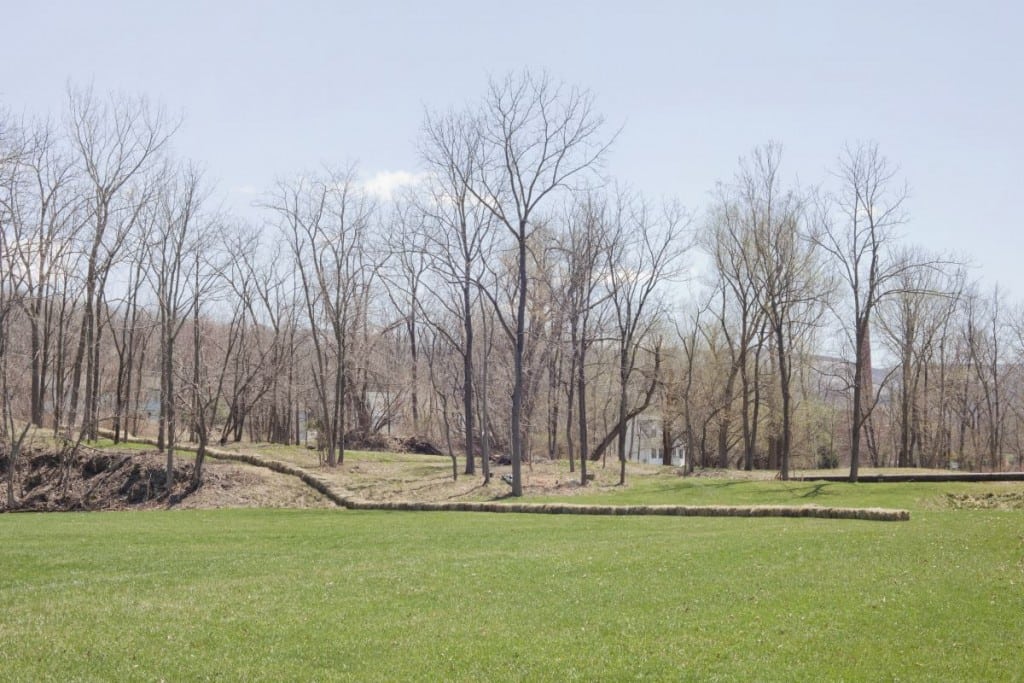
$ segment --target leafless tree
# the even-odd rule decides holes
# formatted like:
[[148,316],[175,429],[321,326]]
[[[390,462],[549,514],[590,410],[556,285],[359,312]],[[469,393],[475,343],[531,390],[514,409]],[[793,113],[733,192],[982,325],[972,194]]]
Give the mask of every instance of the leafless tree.
[[353,325],[372,279],[373,264],[369,263],[365,248],[375,207],[358,187],[354,169],[317,176],[301,177],[290,183],[280,183],[269,205],[278,215],[280,228],[291,252],[294,268],[298,272],[307,316],[306,320],[314,349],[312,375],[317,397],[320,434],[327,452],[327,464],[332,467],[344,462],[344,437],[348,391],[349,354],[354,341]]
[[140,298],[143,285],[146,281],[152,224],[144,221],[130,238],[127,246],[126,273],[127,280],[122,295],[111,301],[104,293],[104,303],[117,360],[113,430],[115,444],[128,434],[128,415],[131,410],[131,393],[137,357],[140,353],[140,346],[146,335],[143,329],[150,322],[144,318]]
[[[191,368],[181,373],[181,379],[190,389],[189,413],[192,436],[197,446],[191,485],[192,489],[198,488],[202,482],[204,463],[217,408],[224,394],[225,380],[232,365],[231,361],[245,345],[246,333],[251,333],[250,320],[252,301],[244,290],[242,296],[229,296],[239,292],[231,286],[236,282],[231,276],[230,264],[234,263],[233,252],[230,257],[223,247],[241,242],[248,235],[228,227],[215,219],[206,219],[206,226],[193,245],[190,283],[192,342]],[[211,329],[216,318],[213,312],[214,306],[226,297],[232,310],[226,334],[216,336]],[[232,237],[226,236],[227,232],[235,232]],[[260,358],[260,366],[266,358]]]
[[452,464],[452,479],[456,482],[458,475],[458,463],[452,443],[452,424],[455,419],[452,413],[458,411],[451,405],[458,402],[453,400],[452,390],[457,382],[453,381],[455,372],[451,366],[452,356],[446,352],[447,341],[442,340],[437,327],[429,327],[427,348],[428,362],[427,367],[432,390],[439,403],[441,427],[445,443],[445,448]]
[[[930,385],[936,383],[932,377],[938,370],[940,381],[945,369],[939,366],[938,349],[948,331],[948,321],[954,314],[964,286],[962,269],[943,269],[933,267],[908,269],[896,276],[893,295],[879,303],[878,322],[887,345],[898,360],[898,394],[896,402],[896,467],[921,466],[923,458],[934,465],[935,449],[940,445],[931,439],[928,430],[930,407],[928,397]],[[909,254],[899,256],[898,260],[909,263],[939,262],[939,258],[911,249]]]
[[[397,317],[396,321],[387,327],[401,330],[405,335],[404,346],[408,349],[409,367],[409,377],[395,378],[407,387],[411,414],[410,426],[413,433],[420,434],[420,346],[422,301],[425,296],[428,285],[426,281],[431,254],[427,248],[423,227],[423,215],[416,203],[401,196],[392,202],[386,235],[384,239],[387,252],[387,261],[382,269],[382,276],[385,292]],[[467,460],[467,474],[472,474],[472,465]]]
[[73,239],[81,219],[81,197],[74,186],[76,179],[71,159],[62,147],[60,139],[48,121],[34,123],[24,136],[23,181],[13,186],[14,191],[10,198],[12,226],[15,233],[19,268],[24,275],[23,307],[29,324],[31,386],[30,390],[31,422],[38,426],[42,425],[52,358],[55,352],[53,345],[54,318],[57,310],[57,283],[61,270],[73,267]]
[[[689,218],[678,206],[669,204],[657,211],[642,199],[620,195],[612,229],[614,233],[607,256],[605,284],[612,313],[611,320],[617,359],[618,393],[618,417],[615,427],[621,484],[625,483],[627,425],[630,420],[648,407],[657,390],[661,340],[657,333],[657,322],[665,312],[658,294],[663,286],[679,277],[683,264],[682,260],[690,246]],[[654,356],[654,369],[639,402],[631,401],[629,395],[630,382],[638,368],[641,352],[645,349]]]
[[[471,179],[479,174],[481,130],[462,117],[450,114],[428,116],[424,128],[420,153],[432,173],[427,184],[428,202],[422,202],[426,240],[433,257],[431,267],[439,283],[455,296],[443,295],[436,302],[460,321],[461,335],[455,345],[463,359],[463,404],[467,460],[465,474],[473,474],[476,415],[475,369],[474,364],[476,330],[474,320],[480,285],[484,282],[487,262],[491,259],[495,239],[492,212],[482,203],[474,199],[470,187]],[[489,468],[484,462],[485,480],[489,479]]]
[[[230,366],[222,369],[224,374],[215,373],[227,411],[218,440],[223,445],[230,439],[240,442],[252,410],[281,380],[281,373],[291,374],[288,336],[293,336],[294,316],[281,299],[284,279],[276,267],[258,255],[267,252],[267,243],[256,230],[244,224],[225,225],[225,235],[220,245],[229,255],[222,264],[209,264],[209,272],[216,275],[219,282],[215,289],[224,290],[225,306],[230,312],[227,338],[221,345],[224,360]],[[273,401],[268,410],[266,429],[260,433],[268,440],[290,442],[292,432],[278,421],[289,422],[291,410]],[[285,390],[290,392],[291,382],[285,380]],[[210,245],[209,252],[215,254],[217,245]],[[208,387],[215,383],[208,381],[199,385]],[[195,291],[202,291],[205,287],[196,285]]]
[[13,126],[0,110],[0,443],[7,466],[7,508],[12,509],[16,506],[15,489],[16,472],[21,449],[31,424],[30,420],[24,420],[20,432],[15,418],[13,405],[15,392],[10,371],[11,321],[22,303],[26,273],[18,261],[18,251],[24,245],[19,245],[13,227],[16,211],[14,198],[21,178],[21,161],[25,151],[19,143]]
[[581,196],[571,209],[565,221],[565,228],[560,235],[563,266],[564,270],[558,303],[566,316],[571,351],[567,387],[566,433],[570,462],[574,459],[572,451],[574,431],[578,438],[581,485],[586,485],[590,429],[588,418],[587,393],[587,374],[588,352],[596,340],[596,331],[600,324],[595,324],[598,315],[594,312],[609,297],[601,282],[607,273],[607,254],[610,250],[613,233],[609,226],[607,199],[603,194],[588,193]]
[[742,181],[730,186],[721,185],[702,238],[702,247],[711,258],[711,268],[720,294],[715,316],[725,338],[730,361],[726,378],[723,384],[722,411],[719,420],[718,447],[720,468],[728,465],[728,441],[731,429],[735,379],[740,379],[740,389],[744,469],[753,469],[760,402],[757,398],[760,355],[764,347],[765,316],[763,307],[764,293],[758,289],[759,280],[752,271],[757,259],[757,232],[760,213],[756,195]]
[[752,224],[756,226],[751,270],[757,291],[761,292],[761,306],[770,338],[779,390],[779,421],[769,449],[777,452],[781,478],[789,478],[792,439],[794,353],[799,341],[817,325],[828,289],[828,284],[822,272],[814,243],[807,239],[803,225],[805,204],[801,194],[783,187],[780,175],[781,147],[775,143],[755,150],[749,160],[742,163],[737,182]]
[[695,445],[695,434],[693,414],[693,389],[696,354],[697,332],[699,321],[695,319],[689,330],[684,332],[677,326],[677,334],[682,345],[684,364],[684,378],[681,391],[683,412],[685,445],[684,450],[684,472],[693,473],[696,452]]
[[177,439],[179,402],[176,387],[177,345],[180,333],[192,315],[196,300],[191,286],[196,277],[204,229],[201,212],[207,190],[203,187],[201,173],[193,166],[178,169],[170,168],[164,177],[161,194],[156,198],[149,213],[152,229],[147,250],[151,259],[147,273],[156,304],[159,331],[160,397],[158,444],[166,456],[166,484],[169,497],[174,485],[174,459]]
[[231,344],[231,368],[223,388],[228,413],[221,426],[219,441],[222,446],[230,439],[241,441],[252,410],[262,396],[266,396],[262,429],[257,432],[270,442],[300,443],[300,411],[304,408],[298,368],[304,365],[303,351],[305,338],[300,329],[302,290],[290,261],[276,256],[287,252],[288,247],[255,230],[242,228],[234,230],[226,248],[233,257],[222,273],[237,300],[233,315],[239,318],[237,333],[240,338],[236,344]]
[[526,72],[492,81],[480,110],[464,116],[463,124],[470,132],[475,160],[468,174],[460,179],[471,197],[487,209],[499,225],[503,226],[514,241],[517,283],[514,293],[514,316],[512,320],[500,319],[513,344],[513,378],[511,423],[512,494],[522,496],[524,362],[526,351],[529,245],[541,210],[560,192],[582,182],[600,163],[610,143],[601,138],[602,118],[593,111],[593,98],[588,92],[553,82],[548,76]]
[[939,261],[919,262],[909,257],[914,253],[897,249],[899,228],[906,220],[904,205],[907,195],[906,185],[897,182],[898,170],[880,153],[876,144],[864,143],[844,150],[836,172],[839,188],[835,194],[824,199],[825,206],[818,211],[817,224],[812,239],[829,257],[837,271],[845,293],[836,306],[843,329],[847,331],[853,351],[853,363],[850,452],[850,481],[857,482],[861,445],[876,401],[872,383],[871,334],[873,317],[880,304],[900,291],[907,280],[908,271],[924,268],[936,268]]
[[82,433],[91,438],[96,438],[100,371],[101,297],[108,276],[145,201],[146,192],[132,184],[145,175],[159,155],[176,127],[160,109],[151,107],[145,99],[110,98],[102,99],[89,90],[69,90],[68,122],[72,144],[84,178],[88,226],[83,245],[86,256],[86,271],[84,281],[83,322],[74,359],[68,429],[72,428],[77,416],[81,376],[85,372]]
[[693,473],[697,458],[698,425],[706,425],[709,420],[700,416],[702,412],[706,413],[708,401],[701,401],[700,396],[701,350],[702,329],[711,301],[698,302],[684,310],[682,317],[683,322],[674,321],[675,335],[682,352],[682,369],[683,377],[680,383],[685,449],[685,473]]
[[994,472],[1003,468],[1003,450],[1006,438],[1005,431],[1009,412],[1007,404],[1007,377],[1010,346],[1008,339],[1010,331],[1002,293],[996,284],[990,297],[983,296],[976,290],[967,292],[962,301],[964,313],[961,332],[967,367],[975,389],[966,393],[972,397],[974,408],[972,416],[961,416],[961,429],[965,430],[969,423],[980,442],[974,450],[975,457],[984,456],[986,466]]
[[1017,457],[1016,468],[1019,472],[1024,470],[1024,306],[1018,305],[1009,317],[1009,337],[1013,355],[1012,369],[1008,371],[1010,391],[1010,411],[1012,415],[1012,429],[1008,435],[1008,441]]

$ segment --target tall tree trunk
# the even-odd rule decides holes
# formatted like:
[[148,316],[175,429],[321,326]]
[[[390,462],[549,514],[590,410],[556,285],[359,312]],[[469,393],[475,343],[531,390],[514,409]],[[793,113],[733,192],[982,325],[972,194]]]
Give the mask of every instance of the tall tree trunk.
[[672,454],[674,438],[671,421],[666,412],[662,413],[662,466],[669,466],[673,465]]
[[867,413],[864,404],[865,398],[864,393],[871,385],[870,377],[864,377],[870,374],[870,343],[867,331],[867,316],[858,316],[857,328],[855,336],[855,343],[857,358],[854,364],[853,390],[851,430],[851,457],[849,481],[854,483],[858,481],[861,441]]
[[[618,414],[619,431],[618,435],[617,452],[620,466],[619,481],[620,486],[625,484],[626,470],[627,404],[628,360],[625,346],[620,350],[619,365],[619,381]],[[623,340],[624,345],[627,340]]]
[[566,390],[567,400],[566,404],[565,425],[565,432],[569,467],[570,473],[575,473],[575,464],[576,460],[574,431],[575,423],[574,405],[575,399],[575,374],[576,352],[574,348],[572,364],[570,368]]
[[585,486],[588,482],[587,471],[587,464],[589,457],[588,435],[589,429],[587,415],[586,391],[587,387],[585,367],[586,355],[586,343],[581,339],[579,349],[579,362],[577,368],[577,390],[576,390],[578,405],[577,409],[579,425],[580,480],[581,485]]
[[[488,405],[488,385],[489,363],[488,354],[484,354],[481,369],[481,389],[479,393],[480,399],[480,425],[481,461],[484,485],[488,485],[491,478],[490,461],[490,429]],[[489,331],[484,323],[484,333],[486,346],[490,348],[490,335],[494,330]]]
[[[464,330],[463,367],[463,405],[465,425],[466,462],[464,473],[468,476],[475,475],[475,452],[474,433],[475,427],[474,404],[475,399],[473,382],[474,374],[473,360],[474,344],[474,331],[472,319],[472,304],[470,288],[465,282],[462,288],[463,322]],[[468,262],[465,267],[469,268]]]
[[30,392],[30,406],[31,422],[38,427],[43,427],[43,408],[45,392],[42,377],[43,351],[40,337],[39,324],[36,317],[37,311],[37,304],[33,301],[32,312],[29,317],[31,353],[30,358],[31,387]]
[[512,398],[512,406],[511,427],[512,495],[518,497],[523,495],[521,466],[523,455],[523,438],[521,421],[523,408],[524,374],[523,360],[525,349],[525,335],[527,280],[527,263],[526,224],[523,220],[519,226],[518,251],[518,294],[515,337],[514,344],[514,384]]
[[785,346],[785,338],[783,326],[779,325],[776,329],[776,338],[780,383],[782,422],[782,430],[779,443],[780,475],[782,480],[788,480],[790,475],[791,421],[791,412],[790,361]]
[[164,419],[166,424],[165,435],[166,470],[166,487],[169,503],[172,495],[174,480],[174,461],[176,434],[176,409],[174,392],[173,359],[173,339],[169,329],[165,333],[165,349],[161,359],[163,370],[165,387],[164,396]]

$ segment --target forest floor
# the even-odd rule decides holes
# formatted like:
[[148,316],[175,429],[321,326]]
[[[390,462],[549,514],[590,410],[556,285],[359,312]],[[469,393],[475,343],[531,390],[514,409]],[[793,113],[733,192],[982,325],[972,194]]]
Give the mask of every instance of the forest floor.
[[[294,476],[250,464],[209,456],[204,463],[202,483],[197,489],[190,485],[194,467],[194,455],[185,444],[177,453],[170,506],[166,488],[166,458],[152,446],[142,443],[114,443],[108,439],[80,445],[76,452],[62,447],[43,436],[35,438],[19,459],[16,495],[19,510],[32,511],[141,509],[165,507],[196,509],[243,507],[280,507],[303,508],[330,507],[335,503]],[[284,463],[315,475],[340,495],[371,501],[443,502],[448,501],[495,501],[510,496],[511,465],[491,464],[491,481],[485,485],[479,461],[474,475],[464,474],[465,462],[460,458],[454,474],[450,457],[412,453],[347,451],[344,462],[332,468],[323,464],[315,451],[299,446],[241,443],[222,449],[232,454],[256,457],[259,461]],[[570,470],[567,462],[536,458],[522,466],[524,495],[528,497],[557,498],[608,493],[620,490],[618,461],[588,463],[588,483],[582,487],[580,472]],[[627,482],[673,480],[681,477],[680,469],[627,463]],[[690,475],[703,478],[746,480],[772,479],[774,473],[707,470]],[[7,471],[6,462],[0,453],[0,470]]]
[[[484,484],[479,461],[474,475],[464,475],[465,462],[460,459],[454,472],[450,457],[412,453],[347,451],[344,462],[328,468],[315,451],[299,446],[240,443],[219,450],[226,457],[243,456],[264,464],[284,463],[292,474],[212,456],[205,460],[202,485],[191,487],[195,455],[184,446],[177,454],[173,489],[169,500],[165,486],[166,458],[150,445],[139,443],[114,443],[108,439],[80,446],[76,453],[59,447],[51,441],[36,438],[19,460],[16,495],[19,510],[46,511],[166,508],[195,509],[253,507],[274,508],[309,508],[332,507],[336,504],[294,475],[295,470],[312,475],[339,496],[367,501],[447,502],[496,501],[510,497],[511,466],[491,463],[491,482]],[[567,461],[536,458],[522,467],[524,501],[586,502],[609,497],[629,504],[635,496],[679,489],[683,478],[680,468],[626,463],[626,486],[619,485],[619,464],[614,460],[588,463],[588,483],[581,486],[579,469],[570,470]],[[709,486],[771,481],[775,472],[707,469],[694,472],[685,478]],[[1024,507],[1018,497],[977,500],[967,496],[946,501],[950,507]],[[815,473],[796,472],[794,478]],[[0,469],[7,469],[0,453]],[[799,504],[816,500],[793,500]]]
[[[511,489],[506,480],[511,477],[512,467],[491,462],[490,466],[491,482],[484,484],[481,462],[477,462],[474,474],[465,475],[465,460],[459,457],[454,472],[450,457],[412,453],[361,451],[347,451],[344,462],[332,468],[323,464],[315,451],[296,446],[242,443],[226,446],[226,451],[256,455],[264,459],[280,461],[312,471],[345,495],[371,501],[443,502],[448,501],[492,501],[510,497]],[[535,458],[521,466],[524,497],[561,498],[610,493],[623,488],[619,483],[619,463],[612,457],[605,462],[589,462],[587,466],[588,482],[582,486],[578,465],[571,470],[567,461]],[[682,477],[682,469],[629,462],[626,466],[627,487],[633,482],[673,481]],[[701,478],[719,478],[735,480],[771,480],[775,472],[754,471],[700,470],[689,476]]]

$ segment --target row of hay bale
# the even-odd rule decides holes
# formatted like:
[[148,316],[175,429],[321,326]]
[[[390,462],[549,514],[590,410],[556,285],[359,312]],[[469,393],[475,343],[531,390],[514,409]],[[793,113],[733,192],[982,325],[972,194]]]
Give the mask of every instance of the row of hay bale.
[[[482,501],[427,502],[405,501],[373,501],[355,498],[336,492],[326,480],[298,466],[256,455],[208,448],[207,455],[214,458],[244,463],[296,477],[341,507],[354,510],[438,511],[541,514],[603,515],[610,516],[689,516],[712,517],[767,517],[844,519],[874,521],[909,521],[909,511],[900,509],[868,508],[843,508],[812,506],[698,506],[674,505],[589,505],[565,503],[518,503]],[[155,440],[132,437],[130,440],[155,446]]]
[[712,517],[768,517],[848,519],[875,521],[909,521],[909,511],[898,509],[868,508],[844,508],[809,506],[696,506],[674,505],[588,505],[561,503],[453,502],[371,501],[348,499],[345,505],[348,509],[365,510],[488,512],[493,513],[560,514],[622,516],[689,516]]

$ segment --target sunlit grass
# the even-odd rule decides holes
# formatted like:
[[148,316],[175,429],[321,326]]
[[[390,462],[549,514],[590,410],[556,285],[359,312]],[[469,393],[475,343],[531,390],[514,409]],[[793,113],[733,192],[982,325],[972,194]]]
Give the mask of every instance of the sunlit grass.
[[[1024,491],[1024,483],[1016,482],[968,483],[949,482],[877,483],[856,483],[805,481],[765,481],[734,479],[686,478],[675,476],[653,476],[649,477],[634,477],[627,486],[583,492],[573,497],[573,502],[593,504],[669,504],[692,505],[732,504],[737,505],[814,505],[844,507],[887,507],[911,509],[932,509],[945,506],[945,494],[993,491]],[[526,498],[540,502],[560,500],[560,496],[549,495]]]
[[[903,523],[778,519],[642,518],[329,511],[233,511],[0,515],[0,678],[7,680],[637,680],[1019,680],[1024,673],[1024,513],[954,511],[917,503],[941,497],[945,489],[902,484],[855,487],[829,485],[821,491],[842,503],[912,502],[912,521]],[[798,494],[808,490],[775,482],[707,483],[685,488],[622,491],[649,503],[690,496],[721,504]]]
[[89,447],[105,450],[130,451],[151,451],[156,450],[154,446],[142,443],[127,441],[122,441],[115,443],[113,439],[105,438],[100,438],[94,441],[83,441],[82,443]]
[[[885,523],[799,519],[642,518],[343,511],[229,511],[0,515],[0,680],[676,680],[1022,680],[1024,670],[1024,511],[952,510],[947,495],[1024,492],[1024,484],[909,483],[869,484],[678,477],[673,470],[634,467],[626,487],[604,485],[573,493],[568,502],[620,504],[751,504],[910,508],[911,522]],[[446,457],[352,452],[332,476],[342,483],[386,463],[395,482],[438,476],[451,466]],[[316,453],[300,447],[245,447],[241,449],[315,468]],[[508,488],[496,482],[485,495],[498,496]],[[531,500],[567,500],[537,494]],[[571,479],[566,466],[555,475]]]
[[[303,467],[316,467],[324,462],[325,454],[320,454],[314,449],[301,445],[289,445],[241,442],[227,444],[223,447],[214,444],[214,448],[235,452],[255,453],[264,457],[276,459]],[[346,449],[344,455],[346,463],[362,462],[405,463],[421,463],[425,460],[445,466],[450,462],[447,458],[436,456],[426,456],[418,454],[353,450]]]

